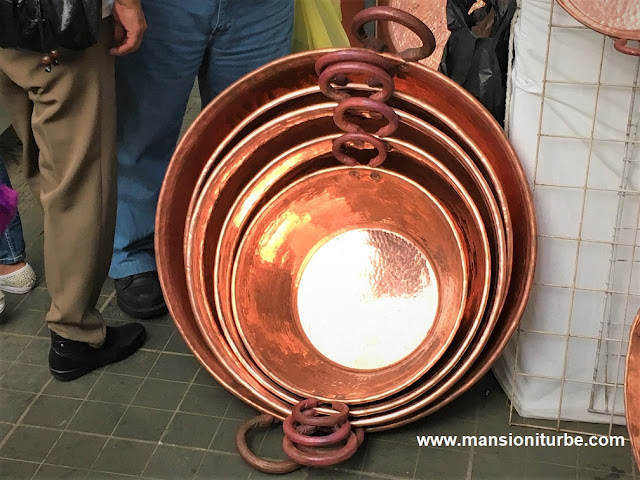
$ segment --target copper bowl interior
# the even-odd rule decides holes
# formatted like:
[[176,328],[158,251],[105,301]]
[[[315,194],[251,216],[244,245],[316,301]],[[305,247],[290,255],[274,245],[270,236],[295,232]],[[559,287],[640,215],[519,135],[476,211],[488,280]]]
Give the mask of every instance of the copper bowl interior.
[[[485,235],[482,219],[473,206],[466,202],[465,208],[458,202],[448,200],[449,206],[456,207],[457,222],[463,225],[468,250],[472,256],[472,264],[476,266],[472,282],[477,288],[472,288],[468,311],[455,342],[455,348],[448,351],[446,357],[438,366],[438,371],[422,378],[420,392],[410,391],[407,395],[416,396],[436,382],[452,369],[469,344],[481,320],[487,300],[491,272],[487,261],[490,257],[489,246],[484,239]],[[209,299],[209,303],[218,306],[218,318],[223,319],[222,328],[229,318],[229,278],[235,246],[240,238],[245,220],[257,203],[264,197],[269,198],[269,194],[262,191],[255,193],[255,185],[250,184],[238,197],[227,218],[222,235],[214,229],[209,229],[201,240],[223,237],[216,252],[215,271],[216,300]],[[423,152],[397,141],[393,145],[391,157],[385,163],[385,167],[403,174],[409,173],[419,179],[419,183],[437,192],[436,197],[454,199],[456,187],[459,193],[463,187],[442,186],[443,177],[450,182],[457,182],[440,163]],[[488,216],[494,215],[499,225],[490,225],[496,237],[500,234],[500,222],[499,213],[485,181],[477,174],[476,181],[484,183],[484,194],[480,187],[473,185],[475,195],[481,202],[493,200],[493,210],[487,207],[480,209]],[[252,183],[277,192],[279,187],[271,188],[268,180],[270,170],[272,175],[285,174],[283,162],[273,164],[255,176]],[[236,165],[244,160],[251,150],[252,141],[245,139],[246,149],[240,144],[222,162],[232,162]],[[449,164],[457,161],[452,153],[447,153],[442,145],[431,138],[423,135],[420,143],[431,148],[442,157],[449,155]],[[214,261],[205,245],[204,260],[196,260],[197,254],[190,253],[195,269],[202,268],[207,270]],[[390,408],[384,402],[375,406],[370,406],[361,413],[366,414]],[[242,343],[231,327],[226,330],[228,343]],[[308,122],[311,131],[323,131],[323,124],[318,120]],[[298,139],[302,131],[287,132],[283,135],[291,134]],[[209,290],[208,286],[199,284],[197,291]],[[497,237],[496,244],[500,243],[504,250],[504,239]],[[286,120],[275,119],[274,123],[289,124]],[[278,183],[283,187],[289,182],[288,178]],[[256,131],[256,137],[265,138],[260,131]],[[465,172],[461,165],[452,165],[459,170]],[[213,213],[213,219],[225,213]],[[352,410],[354,415],[360,415],[360,410]],[[320,110],[322,106],[313,106],[314,111]],[[219,177],[225,180],[230,177],[226,174]],[[325,117],[324,122],[331,122],[330,117]],[[208,221],[202,218],[194,224]],[[468,159],[468,169],[473,165]],[[330,107],[324,107],[327,115]],[[395,151],[403,149],[402,155]],[[394,402],[403,402],[398,397]],[[495,323],[496,314],[490,324]],[[475,213],[468,215],[472,208]],[[498,258],[505,259],[503,253]],[[500,268],[505,268],[503,260]],[[407,132],[412,130],[407,126]]]
[[[392,172],[364,167],[335,167],[302,177],[277,194],[252,220],[238,248],[232,279],[232,306],[237,328],[255,362],[279,384],[300,396],[342,401],[352,404],[380,399],[413,383],[441,357],[456,333],[466,305],[468,277],[467,257],[458,227],[448,211],[431,193],[408,179]],[[333,141],[318,139],[326,155],[330,154]]]
[[[172,315],[191,349],[211,373],[225,386],[249,403],[282,418],[284,413],[277,407],[263,402],[245,388],[223,368],[216,363],[216,357],[208,348],[194,321],[188,298],[184,263],[179,261],[183,251],[183,241],[175,232],[184,230],[190,196],[213,148],[236,126],[254,110],[285,93],[309,87],[317,81],[313,68],[314,61],[326,51],[315,51],[288,57],[272,63],[246,77],[219,96],[198,118],[180,144],[169,168],[159,203],[156,239],[161,282]],[[506,344],[519,320],[530,290],[536,251],[535,222],[530,194],[521,166],[499,127],[479,104],[464,91],[444,77],[415,65],[406,65],[406,80],[397,78],[396,85],[398,91],[413,95],[436,111],[440,109],[447,112],[446,118],[437,119],[441,130],[455,140],[473,157],[480,150],[501,182],[508,205],[502,204],[503,211],[513,215],[514,257],[512,282],[499,323],[480,361],[475,363],[463,378],[455,378],[449,382],[454,388],[427,406],[405,418],[398,416],[395,423],[388,423],[385,428],[407,423],[440,408],[466,390],[487,371]],[[506,234],[511,233],[506,223]]]

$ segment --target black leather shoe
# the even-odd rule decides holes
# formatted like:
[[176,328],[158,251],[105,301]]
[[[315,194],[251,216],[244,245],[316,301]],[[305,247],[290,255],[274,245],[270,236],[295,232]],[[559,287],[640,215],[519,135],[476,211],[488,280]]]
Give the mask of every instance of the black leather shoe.
[[106,338],[104,343],[101,347],[96,349],[85,343],[68,340],[56,334],[51,331],[51,346],[49,354],[49,365],[50,371],[55,378],[61,381],[70,381],[78,378],[102,366],[120,361],[132,355],[143,345],[146,338],[146,331],[142,324],[136,323],[130,323],[117,327],[106,327]]
[[114,280],[116,289],[116,298],[118,306],[128,315],[135,318],[145,319],[159,316],[166,312],[167,308],[164,300],[156,270],[129,276]]

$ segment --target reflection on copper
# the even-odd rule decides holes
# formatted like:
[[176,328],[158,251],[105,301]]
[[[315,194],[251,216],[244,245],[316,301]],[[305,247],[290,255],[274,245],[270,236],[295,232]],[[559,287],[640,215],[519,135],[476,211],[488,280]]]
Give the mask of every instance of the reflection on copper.
[[[427,2],[412,0],[378,0],[378,5],[401,9],[417,17],[431,29],[436,39],[436,50],[427,58],[419,62],[433,70],[438,70],[442,59],[444,49],[449,38],[450,34],[447,24],[447,15],[446,10],[447,0],[431,0]],[[377,34],[389,47],[391,52],[398,52],[419,44],[419,38],[407,28],[395,23],[385,22],[379,22]]]
[[624,386],[625,390],[625,412],[631,447],[636,464],[640,469],[640,310],[636,315],[630,331],[630,335],[626,365]]
[[[246,134],[286,110],[284,96],[296,97],[296,92],[313,87],[317,79],[312,66],[322,53],[315,51],[288,57],[272,63],[246,77],[219,96],[194,123],[179,145],[165,180],[159,205],[156,240],[160,278],[170,310],[181,332],[198,358],[223,385],[245,401],[282,419],[290,412],[291,403],[285,404],[238,366],[237,358],[232,355],[228,345],[212,351],[204,338],[211,335],[201,332],[191,310],[186,282],[185,264],[181,261],[184,245],[180,234],[184,229],[192,193],[208,160],[213,166],[222,156],[210,157],[217,145],[221,147],[220,155],[226,153]],[[498,184],[490,182],[496,196],[505,198],[507,202],[499,202],[505,216],[504,232],[510,246],[513,232],[513,272],[508,294],[498,323],[479,359],[472,364],[465,375],[457,375],[457,368],[427,396],[415,401],[411,409],[394,412],[380,424],[377,420],[369,425],[384,429],[411,422],[440,408],[457,397],[487,372],[506,344],[518,323],[530,291],[536,253],[535,218],[526,180],[514,152],[500,128],[480,105],[457,85],[436,73],[417,65],[406,65],[406,77],[396,79],[396,93],[390,104],[404,94],[406,102],[429,105],[427,112],[411,112],[426,119],[461,146],[489,180],[487,165],[494,169]],[[248,120],[230,137],[224,138],[244,120]],[[237,181],[245,175],[244,185],[249,177],[241,167]],[[252,113],[261,108],[261,114],[251,118]],[[361,419],[355,419],[353,425],[359,424]],[[223,201],[221,211],[226,209]]]
[[[280,193],[258,214],[245,234],[236,254],[232,294],[233,314],[243,342],[260,368],[278,384],[301,396],[330,400],[337,399],[354,404],[380,399],[411,384],[426,372],[441,357],[453,338],[461,321],[467,294],[467,264],[459,232],[446,209],[428,192],[413,182],[394,173],[362,167],[339,167],[320,171],[301,178]],[[368,370],[354,369],[327,360],[304,333],[299,319],[301,298],[298,290],[305,265],[327,241],[339,239],[340,232],[352,231],[359,228],[387,230],[412,241],[429,260],[436,280],[435,292],[429,289],[427,301],[432,302],[435,294],[437,314],[434,322],[432,304],[421,318],[433,324],[418,346],[392,365]],[[367,302],[357,301],[353,304],[359,311],[341,312],[350,319],[341,329],[359,331],[373,328],[383,317],[367,308]],[[285,241],[279,244],[274,262],[263,262],[258,247],[272,232],[281,231],[283,224],[287,227]],[[358,357],[367,353],[366,349],[357,350],[358,341],[342,344]],[[288,223],[292,215],[297,218],[308,217],[308,222]],[[406,265],[402,278],[407,279],[412,266]],[[357,293],[351,285],[343,295]],[[376,359],[368,357],[360,360],[370,364]],[[328,140],[325,147],[328,154],[332,144]],[[331,326],[323,321],[319,326],[326,329]],[[360,274],[367,273],[360,261]],[[305,305],[305,313],[309,316],[309,305]],[[395,251],[386,251],[387,255],[396,255]],[[334,303],[330,297],[323,301]],[[351,258],[359,258],[354,251]]]
[[632,40],[640,40],[640,3],[636,0],[611,0],[604,2],[596,0],[558,0],[559,4],[572,16],[584,25],[605,35]]
[[[322,245],[312,254],[301,272],[296,301],[299,320],[304,334],[319,352],[333,362],[351,369],[377,369],[389,366],[404,359],[419,347],[429,333],[436,320],[439,302],[438,283],[431,263],[421,250],[409,240],[393,232],[377,228],[351,230],[337,235]],[[334,334],[340,330],[340,337]]]

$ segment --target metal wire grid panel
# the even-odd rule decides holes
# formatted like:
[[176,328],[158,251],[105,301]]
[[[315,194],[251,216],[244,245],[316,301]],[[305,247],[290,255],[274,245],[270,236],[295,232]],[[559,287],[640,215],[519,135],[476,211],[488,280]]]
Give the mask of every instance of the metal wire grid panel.
[[[535,162],[529,173],[539,217],[540,262],[530,306],[516,335],[512,383],[514,392],[521,383],[537,384],[541,396],[547,395],[547,421],[520,417],[511,405],[510,424],[586,434],[621,434],[618,425],[624,425],[624,368],[631,323],[640,305],[640,256],[638,235],[640,218],[640,88],[640,58],[627,57],[614,50],[612,40],[589,30],[571,19],[557,3],[551,2],[542,85],[542,101],[538,126]],[[567,411],[576,400],[583,405],[591,419],[587,422],[567,421]],[[576,78],[574,53],[581,46],[592,50],[587,60],[593,65],[580,65],[581,78]],[[529,362],[525,359],[544,351],[548,361]],[[612,62],[626,62],[613,76]],[[564,107],[579,104],[576,112]]]

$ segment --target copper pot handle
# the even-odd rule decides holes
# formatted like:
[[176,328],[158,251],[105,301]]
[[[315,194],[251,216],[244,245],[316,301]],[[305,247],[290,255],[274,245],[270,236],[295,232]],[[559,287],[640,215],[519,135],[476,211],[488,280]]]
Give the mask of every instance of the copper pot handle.
[[293,407],[292,412],[294,420],[301,424],[320,427],[330,427],[345,422],[348,418],[349,411],[347,406],[344,404],[336,402],[332,403],[332,408],[337,412],[324,416],[315,416],[315,412],[313,409],[310,414],[306,411],[320,406],[321,402],[317,399],[312,398],[304,400]]
[[[334,445],[343,441],[346,440],[351,432],[351,428],[350,423],[346,422],[339,426],[335,426],[332,428],[333,432],[328,435],[322,436],[312,436],[308,434],[299,432],[295,426],[293,416],[288,416],[283,423],[283,428],[285,436],[291,440],[294,444],[311,447],[318,447]],[[302,425],[298,427],[306,427]]]
[[363,129],[357,125],[345,119],[345,113],[349,110],[369,111],[381,114],[387,119],[388,124],[380,128],[375,134],[382,137],[391,135],[397,130],[399,123],[399,118],[393,109],[387,105],[368,98],[354,97],[343,101],[335,108],[333,116],[335,124],[343,131],[353,133],[364,133]]
[[304,452],[300,451],[289,438],[285,436],[283,440],[283,450],[289,457],[296,461],[308,466],[319,467],[325,467],[335,465],[343,462],[351,458],[358,448],[358,439],[356,433],[350,432],[347,442],[343,447],[335,450],[318,451],[313,453],[307,450]]
[[617,39],[614,45],[615,49],[622,53],[629,55],[636,56],[640,56],[640,49],[628,46],[627,45],[628,39]]
[[[371,95],[371,99],[384,102],[392,97],[394,90],[394,83],[392,77],[380,67],[368,63],[347,61],[331,65],[325,68],[320,76],[319,81],[320,88],[323,94],[332,99],[338,101],[344,100],[351,97],[348,93],[339,91],[334,88],[330,83],[337,77],[348,82],[343,76],[348,73],[366,73],[370,78],[369,83],[382,84],[382,90]],[[345,81],[340,81],[339,84],[346,85]]]
[[359,62],[372,64],[388,72],[392,71],[402,63],[399,59],[383,56],[367,50],[359,48],[349,48],[328,53],[319,58],[316,62],[315,67],[316,73],[319,77],[325,69],[332,65],[344,62]]
[[422,40],[422,47],[409,48],[397,54],[405,61],[418,61],[428,57],[433,53],[436,47],[436,41],[433,33],[426,24],[414,16],[404,11],[390,7],[377,6],[365,9],[354,16],[352,26],[352,33],[365,47],[380,52],[387,51],[388,47],[381,41],[373,37],[368,36],[364,29],[365,24],[372,21],[389,21],[398,23],[408,28],[416,34]]
[[259,415],[243,423],[238,429],[236,436],[236,445],[239,455],[251,466],[257,470],[269,474],[287,474],[302,468],[302,465],[292,460],[278,461],[273,461],[261,458],[254,454],[250,449],[246,438],[249,431],[258,428],[268,428],[279,423],[276,419],[269,415]]
[[377,137],[364,133],[355,132],[353,133],[346,133],[334,141],[332,152],[335,158],[345,165],[348,166],[356,166],[360,164],[356,159],[348,155],[342,151],[342,147],[347,143],[352,142],[369,143],[377,150],[378,154],[368,162],[368,167],[378,167],[386,160],[387,154],[387,147],[385,143]]

